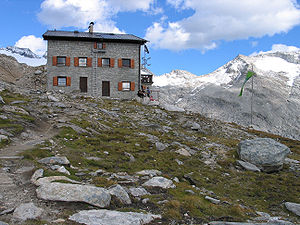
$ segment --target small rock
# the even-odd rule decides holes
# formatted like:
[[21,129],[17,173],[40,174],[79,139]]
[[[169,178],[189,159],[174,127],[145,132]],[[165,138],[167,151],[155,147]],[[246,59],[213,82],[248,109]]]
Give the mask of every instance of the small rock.
[[179,183],[179,179],[176,177],[172,179],[177,183]]
[[151,200],[149,198],[146,198],[142,200],[143,205],[144,204],[146,204]]
[[140,197],[146,195],[150,195],[150,193],[148,191],[141,187],[136,188],[132,187],[133,188],[129,188],[129,191],[132,196],[136,197]]
[[0,221],[0,225],[8,225],[10,224]]
[[0,104],[5,104],[4,100],[3,99],[1,95],[0,97]]
[[5,135],[0,135],[0,142],[4,140],[8,140],[8,137]]
[[205,196],[205,199],[215,204],[219,204],[220,202],[220,200],[207,196]]
[[51,95],[49,95],[48,98],[49,101],[56,102],[60,102],[58,101],[60,100],[55,97]]
[[187,149],[182,148],[176,151],[175,152],[181,155],[189,157],[192,155],[188,152],[190,151],[185,150]]
[[300,204],[290,202],[287,202],[286,201],[285,206],[288,210],[292,212],[298,216],[300,216]]
[[164,144],[160,142],[156,142],[155,146],[156,144],[156,148],[158,151],[162,151],[166,149],[167,145]]
[[153,177],[153,178],[144,183],[143,186],[154,187],[158,187],[166,189],[170,188],[174,188],[177,186],[175,185],[174,185],[172,181],[166,178],[162,177]]
[[13,218],[24,221],[28,219],[36,219],[41,216],[44,210],[35,206],[33,203],[26,203],[18,206],[15,210],[13,214]]
[[192,190],[185,190],[186,193],[193,194],[194,196],[195,192]]
[[125,156],[128,156],[130,160],[130,162],[135,162],[135,159],[133,155],[129,153],[125,152],[124,151]]
[[181,161],[177,159],[175,159],[175,161],[178,165],[182,165],[185,164]]
[[37,179],[41,178],[42,177],[43,177],[44,170],[43,169],[39,169],[35,171],[31,178],[31,183],[35,184],[36,186],[37,184]]
[[198,123],[194,122],[191,127],[192,130],[198,131],[201,127]]
[[245,169],[251,171],[256,172],[260,172],[261,170],[253,164],[249,163],[250,162],[246,162],[239,160],[237,160],[237,163]]
[[154,176],[161,175],[162,173],[161,171],[157,170],[143,170],[136,173],[136,174],[140,175],[153,177]]
[[41,75],[43,72],[41,70],[37,70],[33,73],[36,75]]
[[38,160],[39,163],[48,164],[54,164],[69,165],[70,163],[68,159],[64,156],[63,157],[55,156],[53,157],[49,157]]

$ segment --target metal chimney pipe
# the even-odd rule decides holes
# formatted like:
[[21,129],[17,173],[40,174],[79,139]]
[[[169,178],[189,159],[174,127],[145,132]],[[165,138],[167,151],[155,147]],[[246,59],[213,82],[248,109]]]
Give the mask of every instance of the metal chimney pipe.
[[89,28],[89,33],[91,33],[92,35],[93,31],[94,22],[90,22],[90,24],[88,28]]

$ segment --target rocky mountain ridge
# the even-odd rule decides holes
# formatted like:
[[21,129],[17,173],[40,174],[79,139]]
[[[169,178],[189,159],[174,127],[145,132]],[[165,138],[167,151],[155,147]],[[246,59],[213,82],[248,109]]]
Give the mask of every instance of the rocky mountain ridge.
[[[196,76],[184,71],[173,71],[169,74],[158,76],[154,78],[154,85],[158,86],[160,90],[160,100],[162,105],[169,105],[189,111],[196,112],[209,117],[222,120],[228,122],[232,122],[246,126],[251,126],[257,129],[274,133],[296,139],[300,139],[300,124],[299,120],[300,104],[300,66],[299,62],[300,58],[300,52],[278,52],[274,53],[261,54],[251,57],[240,55],[215,71],[213,73],[201,76]],[[254,78],[253,101],[253,124],[250,124],[250,108],[252,91],[251,88],[251,80],[246,85],[246,90],[241,98],[238,96],[242,84],[248,71],[253,69],[256,74]]]
[[44,56],[40,56],[32,52],[30,49],[26,48],[21,48],[14,46],[9,46],[5,48],[0,48],[0,54],[11,56],[16,59],[19,63],[23,63],[29,66],[37,66],[46,65],[47,61],[46,56],[46,52]]

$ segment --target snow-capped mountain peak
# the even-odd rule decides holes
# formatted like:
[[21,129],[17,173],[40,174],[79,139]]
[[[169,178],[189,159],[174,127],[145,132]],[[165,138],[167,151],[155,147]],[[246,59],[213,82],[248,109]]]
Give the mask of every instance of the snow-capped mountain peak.
[[174,70],[169,73],[154,77],[154,85],[159,86],[178,86],[195,88],[196,87],[200,87],[207,84],[213,84],[219,86],[230,86],[244,78],[247,72],[248,71],[253,69],[258,76],[274,76],[274,74],[278,74],[287,78],[287,85],[292,86],[295,79],[300,73],[300,51],[292,52],[274,52],[259,54],[251,56],[238,55],[237,57],[213,72],[205,75],[197,76],[186,71],[180,70]]
[[10,46],[5,48],[0,48],[0,54],[2,54],[14,57],[19,63],[24,63],[30,66],[36,66],[45,65],[47,61],[48,60],[44,57],[39,56],[31,51],[30,49],[26,48],[21,48],[14,46]]

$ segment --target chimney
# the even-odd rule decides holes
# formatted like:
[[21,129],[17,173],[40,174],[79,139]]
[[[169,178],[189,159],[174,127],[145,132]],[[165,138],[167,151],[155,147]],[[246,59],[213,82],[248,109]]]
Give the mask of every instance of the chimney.
[[93,30],[94,22],[90,22],[90,24],[88,28],[89,28],[89,33],[92,34],[93,32]]

